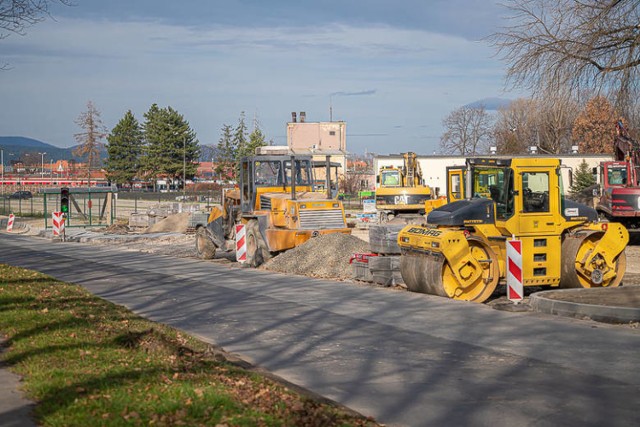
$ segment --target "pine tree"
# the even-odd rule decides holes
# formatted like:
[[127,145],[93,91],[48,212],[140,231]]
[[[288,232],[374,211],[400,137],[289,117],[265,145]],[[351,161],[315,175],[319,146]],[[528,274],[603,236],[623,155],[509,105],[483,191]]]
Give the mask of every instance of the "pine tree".
[[253,128],[252,132],[249,134],[249,138],[248,142],[246,146],[247,155],[253,155],[258,147],[260,147],[268,145],[266,138],[261,129],[257,120],[258,119],[254,119]]
[[588,163],[584,159],[578,166],[577,170],[573,174],[573,184],[570,189],[571,195],[577,195],[587,188],[592,186],[596,184],[596,180],[589,167]]
[[73,152],[74,156],[82,157],[87,159],[87,174],[89,186],[91,186],[91,171],[92,167],[99,163],[101,148],[105,145],[102,141],[106,135],[106,129],[101,120],[100,113],[93,104],[91,100],[87,102],[87,111],[81,114],[76,120],[76,124],[84,130],[74,136],[79,145]]
[[143,164],[147,175],[155,180],[162,176],[169,178],[173,181],[182,180],[183,174],[188,178],[192,178],[197,172],[198,160],[200,152],[199,143],[194,132],[182,115],[171,107],[160,108],[154,103],[145,115],[144,133],[146,145],[143,157]]
[[143,133],[140,124],[129,109],[107,137],[108,142],[107,149],[106,174],[108,179],[113,182],[120,185],[126,183],[131,184],[139,169],[140,163],[140,159],[143,147]]
[[248,143],[247,137],[248,135],[247,127],[245,121],[245,114],[243,110],[240,115],[237,126],[234,131],[233,140],[233,144],[236,149],[236,154],[235,158],[236,164],[240,164],[242,158],[248,155],[252,155],[254,153],[249,153],[247,145]]
[[217,165],[215,169],[216,174],[226,180],[234,179],[235,175],[236,155],[237,149],[234,144],[232,129],[230,125],[225,124],[222,128],[222,134],[217,145],[215,161]]

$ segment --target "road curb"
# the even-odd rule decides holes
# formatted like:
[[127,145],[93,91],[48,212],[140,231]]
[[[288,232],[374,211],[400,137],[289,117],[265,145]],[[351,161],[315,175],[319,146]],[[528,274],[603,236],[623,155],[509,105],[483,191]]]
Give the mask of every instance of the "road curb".
[[582,319],[589,319],[600,322],[609,323],[627,323],[640,322],[640,308],[599,305],[557,300],[553,298],[553,294],[565,293],[588,292],[588,289],[565,289],[539,292],[531,295],[530,301],[530,305],[533,310],[538,312]]

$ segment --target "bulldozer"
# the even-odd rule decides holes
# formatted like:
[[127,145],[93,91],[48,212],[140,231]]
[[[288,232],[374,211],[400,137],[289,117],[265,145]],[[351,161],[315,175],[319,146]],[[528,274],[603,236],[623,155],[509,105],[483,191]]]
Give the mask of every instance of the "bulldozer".
[[222,204],[211,209],[206,224],[196,225],[196,248],[198,256],[203,259],[212,259],[218,250],[229,250],[235,240],[235,225],[243,224],[245,228],[246,250],[246,265],[257,267],[278,253],[300,245],[311,238],[330,233],[351,234],[351,229],[347,227],[343,206],[341,202],[333,198],[331,190],[331,163],[328,155],[326,163],[326,178],[325,191],[317,191],[317,185],[314,179],[314,167],[311,156],[292,156],[280,154],[258,155],[243,158],[240,164],[239,187],[223,192]]
[[[401,215],[410,218],[415,217],[422,221],[425,210],[425,202],[434,200],[434,194],[431,188],[424,185],[420,166],[417,160],[417,155],[412,152],[403,153],[403,167],[392,166],[382,167],[377,180],[377,186],[375,198],[375,203],[381,222],[385,222]],[[442,204],[436,205],[430,204],[431,208]]]
[[465,199],[452,202],[430,212],[425,225],[407,225],[398,234],[398,243],[401,252],[400,265],[401,274],[409,290],[461,300],[483,302],[490,297],[498,285],[506,282],[508,266],[506,252],[507,240],[521,240],[522,250],[522,286],[543,286],[567,288],[615,287],[621,283],[626,269],[626,258],[624,250],[629,240],[628,230],[620,223],[600,221],[594,209],[564,198],[563,194],[560,159],[547,158],[503,158],[489,157],[467,159],[465,188],[467,192]]

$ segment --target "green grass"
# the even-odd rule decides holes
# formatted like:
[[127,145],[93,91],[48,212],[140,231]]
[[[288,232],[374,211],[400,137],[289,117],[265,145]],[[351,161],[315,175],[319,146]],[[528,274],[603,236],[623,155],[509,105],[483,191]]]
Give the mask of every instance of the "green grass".
[[172,328],[145,320],[125,309],[93,296],[81,287],[60,282],[39,273],[0,264],[0,332],[7,337],[6,348],[0,358],[24,378],[23,386],[27,395],[37,402],[35,414],[38,423],[44,426],[174,426],[179,425],[268,426],[375,426],[374,422],[292,391],[276,381],[246,370],[228,361],[211,346]]

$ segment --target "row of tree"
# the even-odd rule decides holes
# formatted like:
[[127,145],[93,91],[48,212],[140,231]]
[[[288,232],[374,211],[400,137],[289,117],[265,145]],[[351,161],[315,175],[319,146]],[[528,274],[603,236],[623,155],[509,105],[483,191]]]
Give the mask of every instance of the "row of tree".
[[[144,115],[145,122],[140,124],[130,109],[108,134],[101,120],[100,113],[90,100],[87,105],[87,110],[78,117],[76,124],[83,130],[74,136],[79,144],[73,154],[87,159],[89,179],[91,170],[98,166],[105,136],[107,140],[106,148],[107,156],[104,166],[107,178],[114,184],[131,184],[135,178],[155,183],[160,178],[170,179],[172,183],[183,182],[196,175],[202,150],[195,133],[183,116],[170,106],[163,108],[154,103]],[[218,178],[227,181],[234,180],[237,175],[237,164],[241,158],[254,153],[256,148],[268,144],[257,120],[254,119],[252,130],[249,134],[243,111],[235,128],[226,124],[222,126],[222,135],[217,145],[211,148],[211,158],[216,166],[215,172]]]
[[[464,107],[454,110],[442,121],[445,131],[441,138],[440,147],[442,152],[464,155],[487,154],[492,146],[496,148],[498,154],[526,154],[531,146],[536,146],[542,153],[557,154],[570,152],[573,146],[578,146],[579,152],[598,153],[612,153],[616,122],[620,119],[620,115],[607,98],[601,95],[589,98],[581,109],[580,102],[568,94],[561,95],[556,93],[543,98],[525,99],[517,99],[504,108],[499,109],[495,116],[482,107],[476,108]],[[625,118],[623,122],[628,129],[630,121]],[[637,123],[637,115],[632,115],[633,124]],[[631,126],[631,134],[638,126]]]

